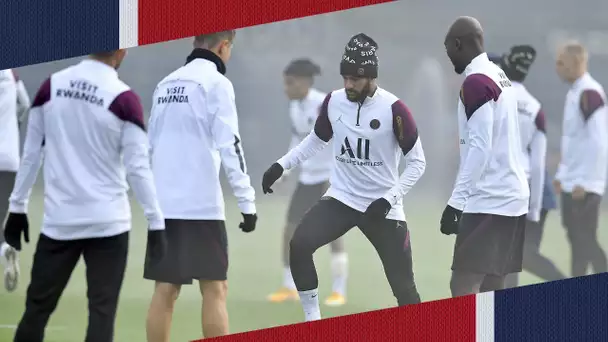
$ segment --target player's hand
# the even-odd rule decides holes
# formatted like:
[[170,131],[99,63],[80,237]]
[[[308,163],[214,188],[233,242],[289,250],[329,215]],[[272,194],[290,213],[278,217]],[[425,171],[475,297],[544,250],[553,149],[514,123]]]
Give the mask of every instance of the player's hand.
[[257,215],[255,214],[242,214],[243,218],[243,222],[239,223],[239,227],[243,232],[247,233],[252,232],[255,230],[257,222]]
[[149,252],[148,255],[150,264],[156,264],[162,261],[165,256],[167,252],[168,247],[168,243],[166,235],[166,231],[163,229],[161,230],[148,230],[148,234],[147,247]]
[[385,219],[389,212],[392,207],[390,203],[384,198],[379,198],[371,203],[367,208],[363,215],[362,220],[362,225],[371,224],[380,220]]
[[538,223],[540,220],[540,213],[537,211],[529,211],[526,216],[527,220],[531,222]]
[[557,195],[561,194],[562,191],[561,186],[561,182],[559,180],[555,179],[553,181],[553,186],[554,190]]
[[579,201],[584,199],[586,194],[586,192],[584,188],[580,186],[575,186],[572,192],[572,198],[575,200]]
[[21,242],[21,237],[23,234],[24,241],[29,244],[29,224],[27,216],[25,213],[9,213],[5,226],[4,235],[5,240],[7,244],[14,248],[18,251],[21,251],[22,247]]
[[449,205],[446,205],[445,209],[444,209],[440,223],[440,230],[442,234],[448,235],[457,234],[461,216],[462,215],[462,211],[456,209]]
[[271,165],[269,169],[264,173],[262,183],[262,189],[264,194],[272,194],[273,192],[271,186],[282,176],[284,171],[283,167],[279,164],[275,162]]

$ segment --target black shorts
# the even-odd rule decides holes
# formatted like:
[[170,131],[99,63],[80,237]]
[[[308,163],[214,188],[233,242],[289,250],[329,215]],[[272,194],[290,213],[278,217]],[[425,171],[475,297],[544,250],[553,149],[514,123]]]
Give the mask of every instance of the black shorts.
[[573,200],[571,193],[562,192],[561,196],[561,212],[562,224],[567,230],[569,236],[575,236],[578,234],[596,234],[599,223],[600,208],[602,197],[598,194],[588,192],[582,200]]
[[328,185],[326,182],[310,185],[298,183],[296,189],[292,195],[288,211],[287,222],[291,224],[297,225],[309,209],[316,204],[323,195],[327,189]]
[[511,217],[488,214],[478,214],[464,213],[461,218],[459,229],[454,248],[452,271],[463,271],[481,274],[502,276],[511,273],[522,272],[523,250],[525,238],[526,215]]
[[222,281],[227,279],[228,261],[228,251],[227,234],[224,221],[216,220],[189,220],[167,219],[165,228],[168,242],[167,255],[161,263],[153,267],[149,265],[147,254],[144,270],[144,278],[155,281],[179,285],[186,284],[192,284],[193,280],[199,280]]

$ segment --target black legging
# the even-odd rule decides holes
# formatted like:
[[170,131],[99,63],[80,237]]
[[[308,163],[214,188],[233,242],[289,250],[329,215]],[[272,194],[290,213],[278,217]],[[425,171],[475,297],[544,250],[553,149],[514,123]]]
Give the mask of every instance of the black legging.
[[[318,280],[313,258],[314,252],[319,248],[342,236],[352,228],[360,223],[361,213],[332,198],[324,197],[306,213],[296,230],[290,244],[290,267],[295,284],[299,291],[306,291],[318,288]],[[406,223],[387,219],[383,219],[371,226],[364,225],[359,228],[374,247],[378,254],[384,268],[387,279],[399,306],[420,303],[420,297],[417,291],[414,279],[411,247]]]

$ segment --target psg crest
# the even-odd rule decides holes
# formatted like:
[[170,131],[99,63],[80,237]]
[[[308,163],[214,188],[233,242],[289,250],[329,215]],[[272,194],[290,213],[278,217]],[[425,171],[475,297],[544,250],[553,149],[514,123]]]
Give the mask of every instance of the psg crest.
[[380,121],[378,119],[374,119],[370,121],[370,127],[375,130],[377,130],[380,126]]

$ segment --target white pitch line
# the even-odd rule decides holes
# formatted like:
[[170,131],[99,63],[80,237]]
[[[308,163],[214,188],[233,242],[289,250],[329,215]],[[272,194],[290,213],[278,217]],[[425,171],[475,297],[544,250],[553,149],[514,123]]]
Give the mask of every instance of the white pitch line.
[[[0,329],[11,329],[13,330],[17,328],[17,325],[11,324],[0,324]],[[49,326],[45,329],[48,330],[62,330],[66,329],[64,327],[56,326]]]

